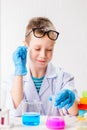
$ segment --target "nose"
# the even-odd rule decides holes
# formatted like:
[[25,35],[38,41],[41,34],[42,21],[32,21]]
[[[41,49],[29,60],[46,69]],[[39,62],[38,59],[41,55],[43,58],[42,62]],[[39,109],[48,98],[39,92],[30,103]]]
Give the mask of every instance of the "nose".
[[41,58],[45,58],[46,56],[46,51],[45,50],[41,50],[40,52],[40,56]]

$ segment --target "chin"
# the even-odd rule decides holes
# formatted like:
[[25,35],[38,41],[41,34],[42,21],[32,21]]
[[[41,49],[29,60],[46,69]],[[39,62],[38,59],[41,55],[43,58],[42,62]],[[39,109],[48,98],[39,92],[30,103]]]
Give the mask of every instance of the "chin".
[[38,64],[36,65],[40,68],[46,68],[47,66],[47,64]]

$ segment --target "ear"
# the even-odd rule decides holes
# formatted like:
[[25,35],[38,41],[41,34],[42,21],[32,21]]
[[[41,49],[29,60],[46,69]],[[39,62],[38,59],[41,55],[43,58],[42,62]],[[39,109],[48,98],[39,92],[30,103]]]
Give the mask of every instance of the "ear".
[[28,47],[28,43],[25,41],[23,41],[24,46]]

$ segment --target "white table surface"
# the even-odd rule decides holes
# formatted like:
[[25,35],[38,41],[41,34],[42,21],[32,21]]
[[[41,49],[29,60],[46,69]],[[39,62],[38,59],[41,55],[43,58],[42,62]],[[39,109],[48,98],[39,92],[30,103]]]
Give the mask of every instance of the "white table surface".
[[[10,119],[10,128],[9,126],[4,128],[0,127],[0,130],[50,130],[46,127],[45,123],[46,123],[47,116],[41,116],[41,118],[40,125],[38,126],[24,126],[23,127],[21,118],[18,118],[18,117]],[[64,130],[87,130],[87,120],[85,121],[78,121],[77,117],[72,117],[66,116],[68,117],[64,117],[65,119],[66,126]],[[12,127],[11,125],[12,123]]]

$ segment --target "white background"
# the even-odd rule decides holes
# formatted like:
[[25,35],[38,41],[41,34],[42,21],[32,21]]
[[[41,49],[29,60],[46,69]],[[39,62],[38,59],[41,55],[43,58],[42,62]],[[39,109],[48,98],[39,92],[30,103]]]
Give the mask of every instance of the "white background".
[[[1,0],[0,1],[0,42],[1,40]],[[1,73],[1,52],[0,54],[0,75]],[[1,51],[1,41],[0,43],[0,53]],[[0,88],[1,86],[1,78],[0,79]],[[0,90],[0,94],[1,96],[1,92]],[[0,101],[1,103],[1,99],[0,97]],[[1,77],[1,74],[0,76]]]
[[87,88],[87,0],[1,0],[1,49],[0,53],[1,63],[0,69],[1,69],[0,75],[1,79],[1,83],[2,83],[4,76],[10,75],[10,74],[14,72],[14,67],[12,59],[12,54],[15,49],[20,45],[21,45],[23,40],[24,40],[25,30],[27,24],[30,18],[34,17],[35,16],[45,16],[49,18],[53,22],[56,27],[56,28],[60,33],[60,35],[56,43],[53,61],[54,64],[63,68],[75,76],[75,85],[78,91],[79,95],[81,95],[82,91],[83,90]]

